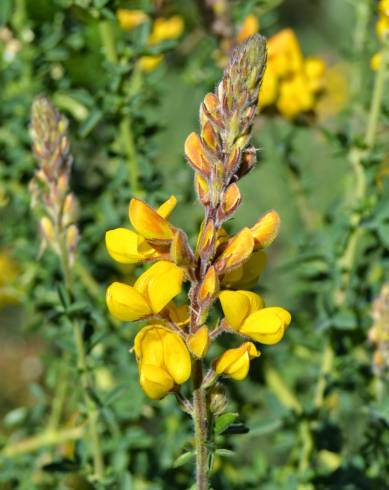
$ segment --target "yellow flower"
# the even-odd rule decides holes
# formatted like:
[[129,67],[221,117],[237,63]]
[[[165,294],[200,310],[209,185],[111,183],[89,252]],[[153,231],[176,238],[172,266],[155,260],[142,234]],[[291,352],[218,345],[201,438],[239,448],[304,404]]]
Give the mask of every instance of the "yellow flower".
[[316,92],[323,88],[323,84],[325,72],[326,67],[324,62],[321,58],[317,57],[307,57],[304,62],[304,73],[307,79],[307,82],[311,91]]
[[265,269],[267,261],[267,257],[265,252],[261,250],[256,250],[245,263],[223,276],[222,284],[226,287],[236,289],[250,289],[255,286],[260,276]]
[[184,26],[183,19],[179,16],[174,16],[167,19],[163,18],[157,18],[154,23],[153,28],[148,41],[150,45],[154,45],[164,41],[176,39],[180,37],[183,32]]
[[[118,228],[107,232],[105,238],[107,250],[113,259],[121,263],[131,264],[154,259],[161,257],[160,246],[158,251],[153,245],[157,241],[164,241],[173,235],[172,228],[166,220],[173,210],[176,204],[176,198],[172,195],[168,200],[159,207],[156,211],[142,201],[135,199],[131,200],[129,208],[129,216],[131,222],[138,233],[124,228]],[[152,243],[147,242],[148,238]]]
[[380,0],[378,7],[379,8],[379,12],[381,15],[389,17],[389,0]]
[[146,13],[140,10],[118,9],[117,13],[117,17],[120,25],[122,29],[126,31],[130,31],[148,20],[148,17]]
[[184,276],[184,271],[171,262],[163,261],[159,261],[142,274],[137,280],[133,287],[122,283],[116,282],[110,285],[106,294],[106,300],[109,311],[115,317],[123,321],[135,321],[147,317],[151,315],[160,313],[163,308],[168,305],[171,300],[180,293]]
[[380,16],[376,24],[376,31],[379,38],[379,39],[383,40],[389,33],[389,17],[387,16]]
[[380,52],[376,53],[375,53],[371,59],[370,63],[371,65],[372,70],[377,71],[380,65],[382,58],[382,53]]
[[208,270],[202,282],[199,287],[198,294],[197,296],[200,303],[205,304],[209,303],[212,299],[216,297],[218,292],[219,286],[218,278],[214,267],[212,265]]
[[170,302],[163,311],[165,312],[170,321],[171,321],[176,325],[183,328],[189,323],[190,319],[190,313],[189,306],[185,304],[186,305],[177,306],[174,302]]
[[286,329],[289,325],[291,321],[291,314],[286,310],[279,307],[265,307],[264,303],[261,297],[255,293],[242,290],[237,291],[222,291],[219,295],[220,300],[227,324],[232,329],[263,344],[274,344],[279,342],[282,338]]
[[[162,241],[171,240],[173,237],[173,229],[160,212],[156,211],[144,202],[135,198],[130,201],[129,210],[129,217],[132,225],[137,232],[146,239],[158,241]],[[175,206],[175,197],[173,201]],[[170,210],[168,207],[168,215]]]
[[241,43],[259,31],[259,21],[257,17],[253,14],[250,14],[246,16],[236,37],[236,42],[240,44]]
[[177,385],[182,384],[188,380],[191,373],[191,361],[189,352],[183,340],[177,333],[173,332],[161,325],[151,325],[144,328],[136,335],[134,343],[134,348],[138,364],[140,377],[140,384],[145,393],[152,399],[159,399],[163,397]]
[[270,210],[261,217],[250,229],[254,239],[254,249],[260,249],[267,248],[274,241],[278,234],[280,226],[280,218],[278,214],[275,210]]
[[209,336],[209,330],[207,326],[203,326],[192,335],[188,338],[188,345],[192,353],[198,358],[203,358],[207,354],[209,346],[210,341]]
[[237,348],[227,350],[218,358],[214,361],[213,366],[217,374],[224,375],[236,380],[243,380],[247,376],[249,369],[251,359],[260,356],[260,352],[256,348],[254,344],[250,342],[246,342]]
[[275,72],[270,64],[269,64],[266,69],[260,91],[259,96],[259,107],[261,108],[273,105],[276,101],[278,93],[278,80]]
[[313,95],[309,88],[306,78],[303,75],[299,74],[292,78],[281,82],[280,87],[280,95],[276,105],[278,109],[286,118],[292,118],[299,114],[299,113],[313,109],[315,102]]
[[272,67],[277,76],[282,77],[299,72],[301,72],[303,65],[303,57],[298,40],[292,29],[284,29],[270,38],[268,42],[268,65]]
[[149,72],[154,70],[160,65],[164,58],[165,57],[161,54],[162,55],[148,55],[142,56],[139,60],[139,66],[142,71]]
[[227,272],[239,266],[243,263],[248,260],[254,249],[254,238],[249,228],[243,228],[240,232],[231,238],[225,245],[222,251],[215,262],[215,267],[218,273]]

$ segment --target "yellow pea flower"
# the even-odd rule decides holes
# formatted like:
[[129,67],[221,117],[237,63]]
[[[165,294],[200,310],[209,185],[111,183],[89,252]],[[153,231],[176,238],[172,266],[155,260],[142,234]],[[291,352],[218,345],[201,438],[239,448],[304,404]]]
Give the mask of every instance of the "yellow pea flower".
[[190,313],[189,306],[185,304],[186,305],[177,306],[174,302],[170,302],[166,307],[162,313],[166,313],[167,317],[176,325],[183,328],[189,323],[190,319]]
[[277,104],[277,108],[285,117],[292,118],[301,112],[307,111],[314,108],[315,100],[305,77],[299,74],[290,79],[280,82],[280,95]]
[[246,318],[251,314],[261,309],[265,306],[262,298],[257,294],[253,292],[242,290],[237,291],[222,291],[219,295],[219,299],[228,325],[234,330],[239,331]]
[[[156,259],[162,255],[160,246],[157,251],[152,243],[148,243],[147,239],[156,240],[161,241],[161,237],[173,236],[172,228],[166,220],[176,206],[176,196],[172,196],[156,210],[155,210],[142,201],[136,199],[132,199],[129,206],[129,214],[130,220],[138,233],[124,228],[120,228],[109,230],[106,234],[105,239],[107,251],[113,259],[121,263],[131,264]],[[142,235],[143,231],[147,235]]]
[[279,232],[280,224],[280,217],[275,210],[270,210],[261,217],[250,229],[254,239],[254,249],[262,249],[270,246],[277,236]]
[[240,232],[229,240],[220,254],[215,263],[215,267],[218,273],[227,272],[239,266],[243,263],[248,260],[254,249],[254,238],[249,228],[243,228]]
[[385,37],[389,32],[389,16],[380,16],[376,24],[376,31],[379,38],[379,39],[383,40]]
[[160,313],[181,290],[184,277],[184,271],[171,262],[163,261],[159,261],[142,274],[137,280],[133,287],[117,282],[111,284],[107,290],[106,297],[107,306],[112,315],[122,321],[135,321],[151,315]]
[[246,16],[236,37],[236,42],[240,44],[241,43],[259,31],[259,20],[254,14],[250,14]]
[[307,79],[309,87],[312,92],[317,92],[323,88],[323,84],[325,72],[326,67],[324,62],[321,58],[317,57],[307,57],[304,62],[304,73]]
[[136,335],[134,343],[134,348],[139,368],[140,378],[140,383],[142,388],[149,397],[153,399],[159,399],[163,397],[177,385],[182,384],[189,379],[191,372],[191,361],[189,352],[183,340],[177,333],[173,332],[161,325],[151,325],[144,328]]
[[378,7],[379,8],[379,12],[381,15],[389,17],[389,0],[380,0]]
[[371,65],[372,70],[377,71],[380,65],[382,58],[382,53],[380,52],[376,53],[375,53],[371,59],[370,63]]
[[182,17],[176,15],[171,17],[167,19],[163,18],[157,18],[154,23],[152,31],[149,38],[149,44],[154,45],[164,41],[176,39],[180,37],[183,32],[184,28],[184,23]]
[[142,236],[147,239],[162,241],[171,240],[173,237],[173,230],[170,224],[166,221],[167,220],[151,207],[141,200],[134,198],[130,201],[129,210],[129,218],[134,229]]
[[243,380],[247,376],[249,369],[251,359],[260,356],[260,352],[256,348],[254,344],[250,342],[246,342],[239,347],[238,348],[230,349],[223,353],[219,358],[215,360],[213,366],[217,374],[224,375],[236,380]]
[[249,259],[242,265],[223,276],[222,284],[226,287],[236,289],[250,289],[254,287],[263,271],[265,270],[267,261],[267,254],[262,250],[258,250],[253,252]]
[[210,342],[209,335],[209,330],[207,326],[203,326],[192,335],[188,338],[188,345],[192,353],[198,358],[203,358],[207,354],[209,347]]
[[259,95],[259,107],[262,108],[272,105],[276,102],[278,93],[278,79],[274,69],[273,70],[272,65],[269,64],[266,69],[262,83],[261,89]]
[[283,77],[294,73],[301,72],[303,65],[303,57],[298,40],[292,29],[284,29],[270,38],[268,41],[268,63],[279,77]]
[[147,14],[141,10],[118,9],[117,14],[117,18],[120,25],[122,29],[126,31],[130,31],[148,20]]
[[162,62],[164,58],[165,57],[161,54],[162,55],[148,55],[142,56],[139,60],[139,66],[142,71],[149,72],[155,70]]
[[286,310],[279,307],[265,307],[263,300],[260,296],[252,292],[241,290],[239,291],[222,291],[219,295],[220,300],[227,324],[233,329],[244,335],[264,344],[274,344],[279,342],[282,338],[286,329],[290,325],[291,319],[291,314]]
[[291,321],[291,314],[284,309],[279,307],[267,307],[259,310],[249,315],[243,323],[239,330],[240,333],[260,343],[271,345],[278,343],[283,337],[286,329],[289,325]]

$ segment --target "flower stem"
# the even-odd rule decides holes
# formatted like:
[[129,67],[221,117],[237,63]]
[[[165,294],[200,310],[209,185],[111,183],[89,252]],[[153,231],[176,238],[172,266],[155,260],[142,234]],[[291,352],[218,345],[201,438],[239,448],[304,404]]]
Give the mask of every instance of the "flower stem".
[[205,391],[202,386],[203,376],[203,366],[201,360],[194,360],[192,375],[193,389],[193,418],[195,434],[196,468],[196,490],[208,490],[208,458],[207,437],[207,418],[206,395]]
[[[73,332],[77,356],[77,361],[83,393],[85,407],[87,414],[89,429],[89,433],[91,449],[93,455],[95,476],[100,481],[104,475],[104,465],[100,440],[98,432],[98,413],[97,408],[90,395],[92,387],[92,382],[89,374],[85,348],[81,326],[78,320],[74,319],[72,322]],[[59,229],[58,231],[59,235],[60,255],[66,289],[71,297],[73,293],[73,281],[67,248],[64,235]]]
[[[119,134],[120,144],[123,151],[126,155],[128,165],[129,177],[129,183],[134,195],[142,197],[143,192],[139,182],[139,175],[137,155],[132,128],[132,123],[130,115],[127,114],[122,117],[119,128],[120,132]],[[112,28],[112,24],[108,21],[100,21],[100,35],[106,58],[109,62],[116,65],[119,61],[116,46],[114,32]],[[139,74],[135,66],[134,71],[134,77],[138,78]]]

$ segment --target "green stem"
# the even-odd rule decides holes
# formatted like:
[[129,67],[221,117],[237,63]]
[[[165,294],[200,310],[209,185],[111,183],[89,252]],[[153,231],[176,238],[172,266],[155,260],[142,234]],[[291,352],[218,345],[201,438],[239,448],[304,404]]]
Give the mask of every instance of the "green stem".
[[117,64],[118,58],[116,49],[114,32],[112,28],[112,24],[108,21],[101,21],[99,25],[100,29],[100,34],[103,46],[107,60],[113,64]]
[[[81,326],[76,318],[72,322],[74,338],[77,355],[77,361],[83,393],[84,400],[88,421],[91,450],[93,455],[95,475],[98,480],[102,479],[104,475],[104,465],[100,440],[98,430],[98,413],[97,408],[90,395],[93,384],[89,374],[85,347],[83,339]],[[64,279],[66,287],[70,296],[73,296],[73,281],[67,248],[64,234],[59,229],[58,231],[60,250],[60,255]]]
[[364,71],[364,65],[362,61],[364,49],[365,46],[370,16],[370,4],[369,0],[360,0],[356,5],[356,25],[354,33],[354,55],[355,59],[354,64],[354,68],[352,80],[352,92],[353,96],[359,96],[361,88]]
[[85,348],[83,340],[81,327],[78,321],[74,320],[73,323],[73,330],[78,359],[78,364],[84,396],[85,405],[88,417],[90,438],[93,455],[95,472],[97,479],[101,480],[104,475],[104,465],[100,440],[98,432],[98,413],[97,408],[89,393],[92,384],[91,382],[87,364]]
[[[125,114],[120,123],[120,143],[124,153],[126,154],[128,164],[129,176],[129,183],[134,195],[142,197],[143,192],[139,182],[139,174],[136,148],[133,134],[131,118],[129,114]],[[114,31],[111,23],[107,21],[100,21],[100,33],[101,39],[104,49],[105,55],[108,61],[113,64],[118,64],[118,57],[115,40]],[[139,74],[134,67],[134,76],[138,81],[138,76]]]
[[45,447],[62,444],[68,441],[81,439],[84,433],[84,427],[73,427],[75,428],[56,430],[48,430],[38,435],[7,445],[1,452],[2,456],[10,458],[23,454],[35,451]]
[[193,366],[192,376],[193,388],[193,418],[195,434],[196,468],[196,490],[208,490],[208,459],[207,436],[207,418],[206,395],[205,391],[202,387],[203,375],[203,368],[201,360],[195,360]]
[[120,134],[121,144],[126,155],[128,164],[129,176],[130,185],[134,195],[138,196],[142,196],[143,192],[139,184],[139,177],[137,157],[135,145],[133,136],[131,120],[130,115],[125,115],[122,120],[120,124]]

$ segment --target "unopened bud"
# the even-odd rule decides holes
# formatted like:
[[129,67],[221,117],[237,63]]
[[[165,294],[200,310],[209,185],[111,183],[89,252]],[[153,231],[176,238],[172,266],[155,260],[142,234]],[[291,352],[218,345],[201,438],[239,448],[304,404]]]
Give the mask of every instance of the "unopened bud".
[[274,240],[277,236],[279,231],[280,225],[280,218],[277,212],[273,210],[271,210],[261,217],[257,222],[251,229],[254,238],[255,244],[255,249],[262,249],[268,247]]
[[217,295],[219,290],[219,281],[214,267],[211,266],[206,273],[204,278],[199,287],[197,297],[199,304],[203,306],[207,307]]
[[212,388],[209,394],[210,405],[210,410],[215,416],[222,414],[225,410],[228,402],[225,387],[220,383],[216,383]]
[[181,229],[177,229],[172,240],[170,248],[170,258],[176,265],[181,266],[191,266],[193,263],[193,253],[186,235]]
[[247,261],[252,253],[254,248],[254,240],[251,231],[247,228],[243,228],[239,233],[230,239],[224,247],[225,247],[215,262],[215,267],[218,274],[227,273]]
[[56,238],[56,236],[54,226],[52,222],[47,216],[41,218],[40,223],[40,227],[43,238],[49,243],[53,242]]

